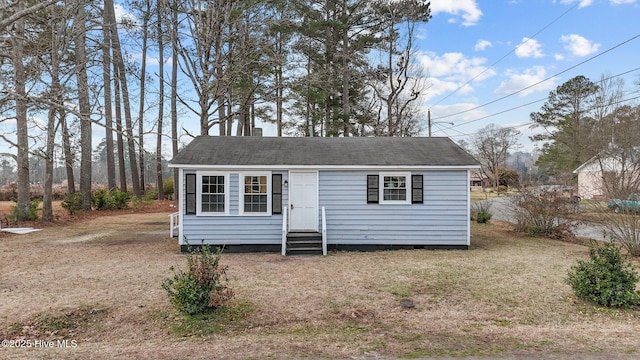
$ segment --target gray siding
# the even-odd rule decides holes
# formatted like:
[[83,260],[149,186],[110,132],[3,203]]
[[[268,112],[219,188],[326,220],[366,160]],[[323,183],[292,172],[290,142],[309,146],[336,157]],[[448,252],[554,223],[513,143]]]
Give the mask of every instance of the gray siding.
[[[282,215],[278,214],[270,216],[251,216],[239,215],[239,172],[231,172],[229,178],[229,215],[209,216],[183,215],[183,238],[179,242],[184,245],[185,239],[194,246],[203,243],[215,245],[264,244],[280,244],[282,231]],[[283,188],[283,204],[288,204],[287,188]],[[283,174],[283,180],[288,179],[288,173],[284,171],[272,171],[273,174]],[[185,174],[195,172],[185,170]]]
[[424,183],[424,203],[402,205],[366,204],[366,180],[368,174],[378,174],[374,171],[328,171],[320,172],[320,206],[326,208],[328,244],[361,245],[468,245],[468,194],[467,170],[459,171],[439,171],[411,172],[415,175],[422,174]]

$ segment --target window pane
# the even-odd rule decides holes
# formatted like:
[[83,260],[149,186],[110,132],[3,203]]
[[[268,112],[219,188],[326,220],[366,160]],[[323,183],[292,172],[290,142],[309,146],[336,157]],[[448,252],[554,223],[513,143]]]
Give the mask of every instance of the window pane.
[[248,212],[265,213],[267,212],[267,195],[244,195],[244,212]]
[[201,212],[225,212],[225,198],[224,193],[225,189],[224,184],[224,176],[202,176],[202,184],[201,207]]
[[406,178],[405,176],[384,176],[383,183],[383,200],[391,200],[404,201],[407,199]]

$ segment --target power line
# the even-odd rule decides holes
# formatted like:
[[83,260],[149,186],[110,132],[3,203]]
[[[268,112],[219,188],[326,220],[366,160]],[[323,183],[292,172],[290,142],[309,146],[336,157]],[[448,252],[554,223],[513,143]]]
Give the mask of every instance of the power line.
[[[463,133],[452,128],[447,128],[438,131],[453,130],[459,133],[458,135],[453,135],[448,137],[454,137],[471,136],[476,134],[478,132],[467,133]],[[630,101],[640,99],[640,95],[634,97],[618,100],[610,105],[616,105],[624,103]],[[523,124],[511,126],[503,127],[506,128],[513,128],[513,129],[526,126],[533,125],[533,122],[529,122]],[[471,121],[460,124],[460,125],[464,125],[481,119],[476,119]],[[640,91],[633,91],[627,95],[640,93]],[[591,109],[587,109],[587,111],[592,110],[597,106],[593,106]],[[510,111],[516,108],[513,108],[508,110],[502,112]],[[494,115],[500,114],[498,113]],[[521,107],[523,106],[518,106]],[[485,118],[487,117],[482,117]]]
[[581,62],[563,70],[555,74],[533,84],[514,92],[491,101],[466,110],[438,117],[433,118],[433,120],[438,120],[443,119],[462,114],[487,106],[503,100],[512,96],[518,94],[549,80],[560,75],[576,68],[605,54],[610,52],[640,37],[640,34],[638,34],[616,45]]
[[[524,107],[528,106],[541,101],[547,100],[546,96],[545,98],[540,99],[536,100],[504,110],[496,113],[491,114],[475,119],[467,121],[457,124],[443,130],[448,130],[464,125],[502,114]],[[625,71],[621,73],[604,78],[595,82],[597,83],[601,83],[617,77],[618,77],[640,70],[640,67],[638,67],[633,69]]]
[[454,90],[436,102],[433,106],[440,104],[440,103],[456,93],[464,87],[472,82],[490,69],[491,69],[522,46],[532,40],[538,35],[559,20],[572,10],[576,8],[580,4],[577,3],[571,7],[559,16],[543,27],[531,36],[527,37],[526,41],[521,43],[517,46],[508,52],[496,61],[490,65],[481,72],[463,84],[459,86]]

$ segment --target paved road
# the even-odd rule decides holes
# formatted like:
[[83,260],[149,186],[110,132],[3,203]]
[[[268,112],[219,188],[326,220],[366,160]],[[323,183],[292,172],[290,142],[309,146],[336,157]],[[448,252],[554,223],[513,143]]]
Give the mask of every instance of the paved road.
[[[512,199],[510,196],[504,196],[488,199],[491,203],[491,210],[494,219],[514,223]],[[592,238],[598,240],[606,240],[603,235],[604,227],[590,223],[581,223],[573,230],[577,237]]]

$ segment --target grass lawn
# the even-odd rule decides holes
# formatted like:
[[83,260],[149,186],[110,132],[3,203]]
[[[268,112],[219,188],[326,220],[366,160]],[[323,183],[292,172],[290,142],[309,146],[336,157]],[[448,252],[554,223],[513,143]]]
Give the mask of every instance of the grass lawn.
[[[284,257],[278,254],[223,254],[223,263],[228,265],[229,281],[236,295],[227,308],[214,314],[186,319],[174,312],[159,284],[172,274],[170,266],[186,266],[185,256],[179,253],[177,240],[168,238],[168,212],[136,214],[124,213],[67,223],[27,235],[0,234],[0,338],[55,341],[54,348],[0,349],[1,358],[151,358],[155,359],[266,358],[352,358],[488,355],[601,354],[640,356],[640,310],[603,309],[577,300],[564,280],[569,267],[588,254],[585,246],[516,235],[500,224],[474,225],[471,251],[431,251],[335,252],[328,256]],[[400,307],[400,299],[412,299],[415,308]],[[67,348],[58,347],[57,340],[67,340]]]

